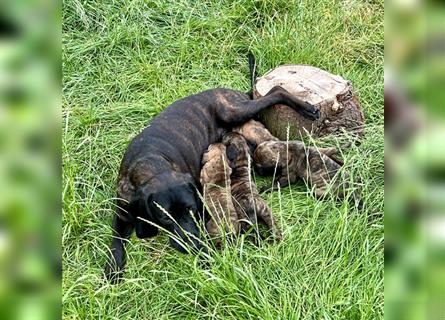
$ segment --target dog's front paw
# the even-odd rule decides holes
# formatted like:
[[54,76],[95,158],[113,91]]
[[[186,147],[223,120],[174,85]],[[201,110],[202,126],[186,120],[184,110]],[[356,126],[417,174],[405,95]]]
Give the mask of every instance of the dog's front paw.
[[115,284],[119,283],[122,280],[124,271],[124,266],[125,262],[122,258],[122,256],[116,255],[113,254],[108,260],[104,268],[104,273],[106,278],[110,283]]
[[320,111],[314,106],[313,105],[306,102],[305,102],[301,104],[301,108],[298,109],[298,113],[299,113],[304,117],[312,121],[315,121],[319,119],[321,114],[320,115]]
[[122,280],[123,270],[118,267],[117,266],[116,264],[110,261],[106,263],[104,270],[105,276],[108,281],[112,284],[116,284],[120,282]]
[[108,281],[112,284],[116,284],[120,282],[122,279],[123,273],[123,269],[119,269],[116,265],[111,262],[107,262],[104,269],[105,276]]

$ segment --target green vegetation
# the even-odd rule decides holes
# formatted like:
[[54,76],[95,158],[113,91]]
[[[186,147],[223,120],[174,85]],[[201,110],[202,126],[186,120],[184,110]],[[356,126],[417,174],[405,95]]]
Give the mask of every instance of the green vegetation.
[[[66,0],[63,8],[63,316],[68,319],[350,319],[377,319],[383,317],[383,144],[383,1],[331,0],[284,1],[280,0],[182,1],[97,1]],[[249,48],[257,58],[259,74],[283,63],[301,63],[314,65],[351,80],[363,107],[366,119],[366,135],[361,144],[344,151],[343,157],[354,181],[362,184],[363,208],[359,210],[346,201],[316,200],[302,182],[266,196],[284,232],[284,240],[276,244],[262,242],[257,246],[247,239],[213,254],[211,263],[205,267],[197,257],[180,254],[170,247],[164,234],[148,241],[132,238],[128,246],[128,258],[125,279],[120,285],[113,286],[104,281],[102,272],[111,236],[111,220],[114,213],[115,182],[120,161],[128,142],[164,108],[177,99],[212,87],[226,87],[248,91],[249,83],[246,53]],[[270,183],[270,179],[260,179],[259,184]]]

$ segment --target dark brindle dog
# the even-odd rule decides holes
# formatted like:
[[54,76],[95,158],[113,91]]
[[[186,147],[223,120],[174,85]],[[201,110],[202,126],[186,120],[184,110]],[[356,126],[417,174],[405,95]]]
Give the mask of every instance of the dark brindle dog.
[[[219,141],[226,132],[252,118],[260,111],[276,104],[284,104],[292,108],[307,118],[315,120],[319,117],[319,112],[315,107],[293,96],[281,87],[273,87],[266,96],[253,101],[248,94],[231,89],[212,89],[176,101],[154,118],[151,124],[132,140],[127,149],[121,164],[117,185],[117,209],[113,224],[113,237],[111,247],[112,256],[105,269],[106,276],[113,281],[118,280],[125,263],[125,253],[124,244],[134,230],[139,238],[154,237],[158,232],[157,225],[171,232],[183,240],[184,246],[170,239],[171,244],[180,251],[186,251],[185,245],[193,251],[198,251],[203,248],[200,239],[199,229],[195,221],[200,202],[196,192],[200,176],[200,167],[202,155],[209,145]],[[253,79],[252,67],[250,75]]]

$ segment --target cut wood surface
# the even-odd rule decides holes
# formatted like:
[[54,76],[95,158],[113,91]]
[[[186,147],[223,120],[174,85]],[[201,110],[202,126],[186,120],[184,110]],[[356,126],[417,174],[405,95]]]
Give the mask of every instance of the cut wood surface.
[[364,122],[364,117],[358,99],[354,94],[351,82],[341,77],[315,67],[306,65],[283,65],[269,71],[256,80],[253,94],[255,99],[264,96],[275,86],[280,86],[301,99],[316,106],[320,111],[320,118],[315,121],[308,120],[286,105],[276,105],[260,113],[260,119],[269,131],[280,139],[285,141],[288,124],[290,128],[290,138],[305,136],[309,133],[315,136],[322,136],[332,133],[336,133],[345,130],[353,132],[360,136]]

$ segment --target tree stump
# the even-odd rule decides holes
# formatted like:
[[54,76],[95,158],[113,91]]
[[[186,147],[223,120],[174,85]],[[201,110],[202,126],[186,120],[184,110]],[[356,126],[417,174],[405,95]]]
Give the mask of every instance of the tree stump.
[[269,71],[263,76],[258,78],[255,83],[253,95],[254,99],[264,96],[273,87],[279,85],[294,95],[318,108],[320,112],[320,118],[314,122],[305,118],[286,105],[276,105],[263,111],[259,115],[260,120],[272,134],[282,140],[286,140],[287,129],[289,125],[291,138],[298,138],[309,134],[318,137],[347,130],[361,136],[364,118],[358,99],[354,94],[351,83],[338,75],[334,75],[315,67],[307,65],[283,65]]

